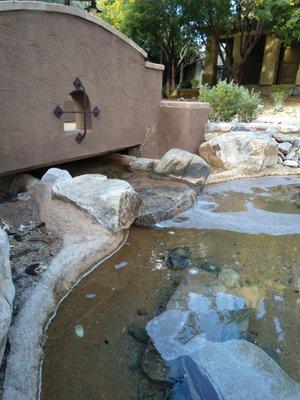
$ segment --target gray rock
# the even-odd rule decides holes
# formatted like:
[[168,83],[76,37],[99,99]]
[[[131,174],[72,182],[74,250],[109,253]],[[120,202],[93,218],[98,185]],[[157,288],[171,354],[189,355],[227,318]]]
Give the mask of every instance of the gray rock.
[[7,337],[10,326],[12,313],[12,306],[15,293],[15,289],[12,281],[10,263],[9,257],[10,247],[7,235],[1,228],[0,231],[0,365],[1,363],[6,344]]
[[274,132],[272,136],[278,142],[288,142],[293,143],[298,137],[299,139],[299,134],[297,133],[286,134],[278,132]]
[[285,160],[283,163],[284,166],[296,168],[298,167],[298,162],[295,160]]
[[154,170],[155,174],[159,175],[168,176],[168,177],[183,181],[196,187],[199,192],[203,187],[206,179],[210,172],[208,166],[204,160],[200,157],[196,155],[183,150],[177,149],[172,149],[165,153],[164,155],[155,167]]
[[57,168],[51,168],[42,176],[41,180],[42,182],[52,184],[52,185],[60,181],[67,181],[72,179],[72,177],[68,171],[66,170],[61,169]]
[[172,363],[172,373],[175,379],[180,376],[184,378],[175,388],[175,392],[180,393],[192,393],[193,397],[185,396],[194,400],[203,400],[207,399],[218,400],[243,400],[247,399],[256,400],[299,400],[300,386],[289,378],[275,361],[268,356],[263,350],[253,344],[243,340],[233,340],[222,343],[208,342],[202,349],[195,352],[189,357],[184,357]]
[[149,338],[148,337],[145,327],[141,325],[134,323],[131,325],[130,325],[127,331],[127,333],[140,343],[147,344]]
[[152,345],[148,345],[146,349],[142,361],[141,365],[144,373],[153,381],[162,382],[171,382],[170,371],[168,366],[163,360],[160,355]]
[[296,154],[296,149],[294,149],[292,148],[290,152],[286,155],[286,159],[289,160],[297,159]]
[[294,133],[299,132],[299,127],[297,125],[293,125],[283,124],[280,126],[280,131],[283,133]]
[[181,248],[177,248],[170,250],[165,260],[167,266],[172,269],[176,270],[180,270],[185,269],[190,267],[189,252],[187,248],[185,247],[179,247]]
[[152,171],[155,166],[159,161],[159,160],[143,158],[136,158],[136,160],[129,162],[129,164],[128,166],[130,171],[139,171],[143,172]]
[[250,131],[250,130],[247,126],[247,124],[238,122],[233,126],[233,129],[231,130],[236,131]]
[[141,199],[128,182],[122,180],[112,179],[108,180],[105,176],[98,174],[89,174],[76,177],[70,180],[57,182],[52,189],[53,195],[59,199],[70,202],[79,208],[85,211],[95,218],[104,228],[114,231],[119,231],[128,228],[139,215],[142,203]]
[[299,139],[295,139],[293,142],[293,146],[299,149],[300,149],[300,137]]
[[240,278],[239,274],[234,271],[234,270],[229,268],[225,268],[220,272],[219,277],[220,281],[224,284],[224,286],[228,288],[232,288],[239,284]]
[[[199,274],[200,278],[190,277],[177,288],[167,306],[167,310],[163,313],[149,322],[146,327],[147,331],[155,346],[165,361],[169,361],[177,358],[181,356],[190,354],[202,347],[209,341],[223,341],[242,338],[246,337],[249,321],[249,312],[245,301],[242,297],[223,292],[219,289],[217,285],[210,286],[206,286],[205,277]],[[211,277],[213,274],[205,274]]]
[[286,155],[287,154],[291,151],[292,147],[292,144],[289,142],[283,142],[278,144],[278,150],[284,154]]
[[224,170],[239,169],[248,173],[255,173],[276,165],[277,163],[277,142],[272,138],[264,133],[250,132],[230,132],[213,139],[200,145],[199,153],[205,160],[209,164],[220,170]]
[[202,269],[208,272],[217,274],[221,271],[220,267],[211,261],[206,261],[201,264],[201,269]]

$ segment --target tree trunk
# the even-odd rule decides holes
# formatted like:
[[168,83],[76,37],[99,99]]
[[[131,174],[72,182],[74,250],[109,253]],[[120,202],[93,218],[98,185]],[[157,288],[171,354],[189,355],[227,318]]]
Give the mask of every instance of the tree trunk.
[[184,74],[184,65],[182,62],[180,65],[180,78],[178,87],[181,88],[183,82]]

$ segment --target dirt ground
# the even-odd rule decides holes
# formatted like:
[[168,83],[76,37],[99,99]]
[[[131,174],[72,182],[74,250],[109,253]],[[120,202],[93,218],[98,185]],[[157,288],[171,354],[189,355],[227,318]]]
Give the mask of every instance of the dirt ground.
[[286,101],[281,111],[276,111],[269,97],[263,97],[263,101],[265,105],[264,109],[262,111],[259,115],[257,119],[259,120],[268,119],[282,120],[283,121],[288,120],[292,123],[293,119],[300,123],[300,96],[290,96]]
[[[30,194],[26,192],[14,196],[0,193],[0,227],[4,229],[8,235],[10,246],[10,257],[13,282],[15,286],[16,293],[13,306],[13,319],[22,304],[22,299],[27,289],[37,283],[48,266],[53,256],[57,254],[60,249],[62,244],[60,239],[52,232],[48,229],[44,222],[40,219],[37,206]],[[8,342],[0,370],[0,400],[2,397],[2,386],[4,378],[5,365],[6,357],[9,351],[9,344]]]

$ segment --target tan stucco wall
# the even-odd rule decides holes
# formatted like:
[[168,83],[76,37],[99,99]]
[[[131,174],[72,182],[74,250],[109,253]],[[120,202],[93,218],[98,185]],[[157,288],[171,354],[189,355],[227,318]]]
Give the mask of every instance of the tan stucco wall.
[[278,62],[281,44],[280,40],[273,36],[267,36],[266,38],[265,47],[260,79],[260,85],[272,85],[275,81],[277,69],[276,63]]
[[[162,74],[161,67],[145,62],[146,53],[132,42],[98,19],[90,16],[85,12],[58,5],[32,2],[0,2],[0,135],[0,176],[18,170],[23,170],[104,153],[141,144],[149,127],[158,126],[161,96]],[[72,83],[76,76],[80,78],[85,86],[92,108],[96,105],[101,109],[101,118],[92,118],[92,132],[88,134],[80,145],[74,140],[76,135],[64,132],[63,118],[57,120],[52,111],[57,105],[63,107],[66,96],[75,89]],[[143,155],[157,157],[157,140],[154,138],[151,148],[143,147]],[[20,10],[8,10],[13,7],[26,9]]]
[[204,128],[207,121],[210,107],[208,103],[194,102],[171,101],[163,100],[161,103],[161,107],[159,127],[159,137],[158,141],[159,145],[159,156],[161,156],[168,150],[172,148],[179,148],[193,153],[197,153],[200,144],[205,141],[204,134]]

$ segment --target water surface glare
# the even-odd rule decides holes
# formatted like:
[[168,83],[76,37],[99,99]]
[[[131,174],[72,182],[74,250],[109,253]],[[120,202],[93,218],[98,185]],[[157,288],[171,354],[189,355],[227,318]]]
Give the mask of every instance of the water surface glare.
[[[300,222],[299,207],[299,178],[289,177],[239,181],[207,187],[204,194],[194,208],[176,218],[151,229],[132,227],[128,240],[121,250],[84,279],[62,303],[48,330],[49,338],[45,346],[45,359],[43,369],[42,400],[112,400],[169,399],[160,393],[161,386],[150,381],[140,369],[140,363],[146,346],[127,333],[129,327],[133,325],[144,326],[151,319],[162,312],[173,291],[187,271],[175,271],[165,267],[164,258],[169,249],[181,246],[189,247],[191,257],[191,274],[197,274],[198,266],[206,260],[212,261],[221,268],[232,268],[241,276],[240,285],[232,291],[244,296],[250,311],[249,334],[252,340],[278,362],[291,378],[300,381],[300,355],[299,294],[295,289],[294,271],[300,266],[299,245]],[[242,216],[250,210],[251,214],[249,221]],[[262,221],[262,213],[267,215]]]

